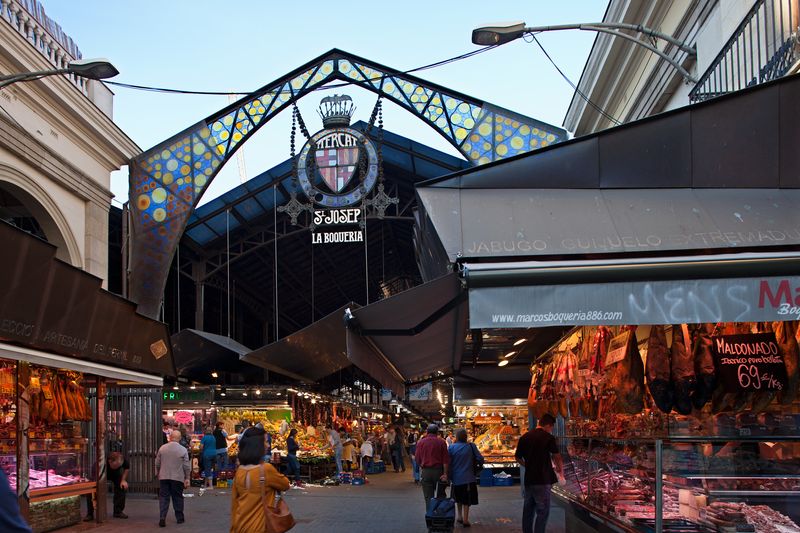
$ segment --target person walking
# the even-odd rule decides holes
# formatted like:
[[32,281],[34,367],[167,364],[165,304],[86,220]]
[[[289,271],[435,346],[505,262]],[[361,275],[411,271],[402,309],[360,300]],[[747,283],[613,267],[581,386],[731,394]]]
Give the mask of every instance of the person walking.
[[239,443],[239,466],[234,477],[232,490],[231,521],[230,533],[261,533],[266,531],[265,505],[271,507],[275,506],[276,491],[284,491],[290,488],[289,480],[278,472],[272,465],[261,461],[266,452],[265,447],[265,435],[262,429],[254,428],[249,430]]
[[339,432],[334,429],[331,424],[326,425],[326,430],[328,433],[328,443],[327,447],[331,448],[334,453],[337,471],[337,476],[343,472],[342,466],[343,446]]
[[420,469],[415,457],[416,453],[416,447],[419,436],[418,432],[415,429],[409,432],[407,441],[408,443],[408,454],[410,458],[412,467],[412,471],[413,479],[415,484],[419,484],[420,480]]
[[470,527],[469,514],[471,506],[478,505],[478,491],[475,473],[476,465],[483,464],[484,459],[474,444],[467,442],[467,431],[463,428],[456,431],[456,442],[447,448],[450,458],[450,476],[453,486],[452,496],[457,505],[457,522],[466,527]]
[[373,455],[374,455],[373,443],[372,442],[373,437],[369,436],[364,442],[361,446],[360,450],[361,460],[361,469],[366,473],[369,469],[371,465]]
[[189,487],[191,468],[188,452],[185,447],[180,444],[181,438],[181,432],[176,430],[171,433],[169,442],[161,446],[157,453],[155,466],[160,485],[159,496],[160,512],[159,527],[165,527],[165,522],[171,498],[177,522],[181,525],[185,520],[184,511],[183,490]]
[[421,481],[426,510],[430,500],[436,491],[438,498],[445,498],[445,488],[442,484],[437,492],[436,485],[447,482],[450,459],[445,441],[438,436],[439,430],[437,424],[430,424],[427,428],[427,434],[417,443],[416,458],[421,470]]
[[297,429],[290,429],[289,435],[286,440],[287,452],[287,459],[288,465],[287,474],[294,477],[294,483],[298,488],[303,486],[300,479],[300,465],[297,456],[297,452],[300,447],[297,441]]
[[396,466],[396,471],[405,472],[405,466],[403,454],[405,446],[403,432],[401,427],[399,426],[394,430],[395,436],[394,444],[392,447],[393,462]]
[[551,491],[552,485],[558,481],[553,465],[554,462],[560,476],[563,477],[563,461],[552,433],[556,418],[549,414],[541,416],[538,427],[525,433],[519,440],[515,454],[517,461],[525,468],[524,491],[524,500],[522,524],[523,533],[545,533],[550,510]]
[[224,424],[221,422],[217,422],[213,435],[215,439],[216,457],[216,470],[217,476],[223,470],[227,464],[227,433],[224,429]]
[[185,447],[188,452],[191,452],[191,439],[188,433],[188,429],[185,424],[180,424],[179,429],[181,434],[181,438],[179,442],[183,447]]
[[205,428],[204,432],[204,436],[201,441],[201,446],[202,450],[201,457],[201,469],[204,474],[204,484],[206,489],[213,489],[214,465],[216,461],[217,452],[216,445],[216,439],[213,435],[213,431],[210,426]]

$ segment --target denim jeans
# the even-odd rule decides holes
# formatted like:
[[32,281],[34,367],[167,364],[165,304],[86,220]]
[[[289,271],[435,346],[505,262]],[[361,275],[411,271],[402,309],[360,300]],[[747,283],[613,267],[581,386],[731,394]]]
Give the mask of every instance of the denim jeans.
[[334,449],[336,466],[337,470],[337,474],[341,474],[343,471],[342,466],[342,462],[343,448],[339,446]]
[[414,481],[420,481],[420,469],[418,464],[415,459],[415,456],[412,455],[411,458],[413,477]]
[[287,477],[294,476],[294,482],[300,482],[300,465],[296,455],[289,454],[287,457]]
[[550,510],[551,488],[551,484],[543,484],[539,485],[525,485],[525,491],[522,524],[522,529],[523,533],[545,533]]
[[172,503],[174,511],[177,520],[184,521],[184,502],[183,493],[184,485],[182,481],[168,480],[161,480],[159,494],[160,518],[165,519],[169,509],[170,499]]
[[223,470],[224,470],[227,464],[227,451],[217,453],[216,458],[216,470],[217,474]]
[[402,449],[395,449],[392,453],[392,460],[394,467],[395,471],[405,471],[405,466],[403,456]]

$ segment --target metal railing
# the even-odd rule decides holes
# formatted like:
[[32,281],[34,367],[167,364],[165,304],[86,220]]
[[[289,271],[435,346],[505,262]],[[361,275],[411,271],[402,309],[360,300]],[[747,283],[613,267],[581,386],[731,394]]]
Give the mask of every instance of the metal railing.
[[757,0],[726,44],[706,71],[701,77],[689,96],[691,102],[695,103],[782,77],[786,74],[797,59],[798,0]]
[[[70,61],[81,58],[81,53],[71,38],[64,33],[60,26],[46,15],[42,6],[37,0],[0,0],[0,19],[9,25],[31,43],[43,56],[47,58],[55,69],[65,68]],[[75,86],[79,88],[83,94],[88,95],[88,83],[86,79],[73,74],[67,76]]]

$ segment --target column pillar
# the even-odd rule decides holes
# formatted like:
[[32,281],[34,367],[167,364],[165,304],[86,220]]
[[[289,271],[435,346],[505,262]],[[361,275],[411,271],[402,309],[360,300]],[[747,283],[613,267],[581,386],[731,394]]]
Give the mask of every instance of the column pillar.
[[204,331],[204,282],[206,266],[204,261],[196,261],[192,263],[192,275],[195,286],[195,322],[194,329],[201,331]]

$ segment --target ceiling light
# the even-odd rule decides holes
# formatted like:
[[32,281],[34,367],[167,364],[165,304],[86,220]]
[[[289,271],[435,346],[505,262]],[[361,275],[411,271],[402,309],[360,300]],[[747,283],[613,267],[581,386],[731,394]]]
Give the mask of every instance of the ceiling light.
[[255,392],[256,395],[261,395],[261,391],[260,389],[256,389]]
[[225,392],[221,392],[220,395],[220,396],[225,397],[226,395],[226,393]]
[[312,404],[316,404],[317,402],[317,400],[316,399],[312,399],[311,402]]
[[497,363],[499,367],[503,367],[507,365],[508,365],[509,361],[506,359],[503,360]]
[[214,372],[211,372],[211,377],[216,379],[217,377],[218,379],[218,373],[216,371],[212,371]]
[[173,390],[179,390],[179,388],[176,384],[176,386],[173,386]]
[[248,393],[247,395],[247,392],[243,392],[242,395],[243,397],[247,397]]
[[525,342],[528,339],[522,338],[518,340],[513,344],[513,346],[517,346]]
[[503,357],[508,358],[517,353],[516,351],[512,351],[508,353]]
[[190,387],[191,390],[195,390],[196,388],[197,387],[193,385],[191,386]]

